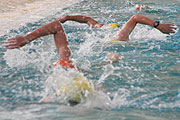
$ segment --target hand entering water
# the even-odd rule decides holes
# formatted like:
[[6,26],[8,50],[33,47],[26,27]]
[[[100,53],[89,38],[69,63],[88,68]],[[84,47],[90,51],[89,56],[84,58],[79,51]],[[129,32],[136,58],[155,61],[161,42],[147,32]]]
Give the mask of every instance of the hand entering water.
[[163,33],[168,34],[177,32],[174,30],[178,29],[172,24],[162,23],[161,22],[157,28],[157,29]]

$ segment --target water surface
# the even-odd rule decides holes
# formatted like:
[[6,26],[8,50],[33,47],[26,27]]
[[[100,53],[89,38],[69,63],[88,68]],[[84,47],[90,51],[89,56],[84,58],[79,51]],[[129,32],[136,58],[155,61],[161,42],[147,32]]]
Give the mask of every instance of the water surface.
[[[53,36],[48,36],[40,38],[33,42],[19,49],[7,50],[1,46],[0,61],[0,110],[0,117],[2,120],[7,119],[19,120],[20,119],[32,119],[36,120],[41,119],[75,119],[73,120],[85,119],[89,120],[95,119],[120,120],[118,119],[133,120],[178,120],[180,117],[179,113],[180,111],[180,52],[179,31],[175,34],[168,36],[161,33],[157,30],[151,27],[142,25],[138,25],[130,36],[130,42],[125,42],[109,43],[109,40],[112,40],[114,35],[120,30],[116,29],[92,29],[86,25],[73,22],[66,22],[63,26],[68,37],[69,45],[72,51],[73,59],[80,67],[92,72],[89,73],[85,72],[84,75],[92,80],[94,84],[100,83],[105,86],[105,92],[96,93],[98,97],[92,98],[86,103],[71,107],[56,101],[48,103],[37,103],[47,92],[45,92],[47,86],[45,83],[52,76],[53,72],[48,66],[58,59],[55,46],[53,40]],[[139,14],[147,16],[154,20],[160,20],[161,22],[174,23],[179,29],[180,13],[180,3],[176,0],[170,2],[166,0],[162,1],[152,0],[147,1],[143,0],[134,1],[116,0],[111,1],[105,0],[85,0],[81,2],[64,9],[53,15],[33,23],[26,23],[26,25],[17,29],[10,30],[9,34],[0,37],[1,45],[8,38],[19,35],[23,35],[55,19],[62,14],[79,14],[89,16],[104,24],[115,22],[121,26],[133,15],[139,13],[134,10],[134,5],[138,3],[146,4],[152,6],[154,11],[144,11]],[[120,61],[111,65],[101,66],[94,66],[94,64],[100,63],[106,59],[106,54],[113,51],[118,53],[121,57]]]

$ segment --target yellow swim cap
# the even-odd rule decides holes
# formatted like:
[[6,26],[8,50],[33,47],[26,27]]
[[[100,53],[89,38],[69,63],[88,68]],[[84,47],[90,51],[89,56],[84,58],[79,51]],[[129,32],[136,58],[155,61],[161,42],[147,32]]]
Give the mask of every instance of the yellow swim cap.
[[112,43],[116,42],[120,42],[120,40],[111,40],[108,42]]
[[57,96],[59,96],[67,98],[68,101],[72,101],[76,103],[80,103],[82,101],[80,100],[85,100],[89,94],[93,94],[94,90],[94,86],[92,82],[87,78],[81,75],[77,76],[79,77],[71,78],[71,82],[69,83],[64,83],[56,92]]
[[108,25],[108,28],[118,28],[120,26],[116,23],[112,23]]

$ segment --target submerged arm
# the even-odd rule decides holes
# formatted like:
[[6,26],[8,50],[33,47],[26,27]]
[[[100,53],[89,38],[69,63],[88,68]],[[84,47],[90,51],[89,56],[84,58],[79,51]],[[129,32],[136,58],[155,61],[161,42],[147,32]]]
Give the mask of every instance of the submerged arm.
[[73,21],[81,23],[85,23],[89,25],[90,26],[92,26],[92,28],[99,28],[103,26],[103,24],[101,24],[95,20],[90,17],[81,15],[63,15],[59,17],[58,20],[62,23],[66,22],[67,21]]
[[119,61],[120,57],[117,53],[113,52],[108,52],[106,58],[107,60],[105,62],[98,64],[93,65],[96,66],[101,66],[114,63],[118,61]]

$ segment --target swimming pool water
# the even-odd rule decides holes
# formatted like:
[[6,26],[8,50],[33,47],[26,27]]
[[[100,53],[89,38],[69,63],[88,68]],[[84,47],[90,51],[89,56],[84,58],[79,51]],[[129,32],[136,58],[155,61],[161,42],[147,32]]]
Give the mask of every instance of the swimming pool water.
[[[37,101],[45,95],[46,81],[53,72],[48,66],[58,59],[52,36],[43,37],[27,45],[20,49],[7,50],[1,46],[0,59],[0,119],[4,120],[7,119],[17,120],[24,119],[34,119],[32,120],[47,119],[49,120],[58,119],[66,120],[71,119],[88,119],[117,120],[121,119],[130,120],[178,120],[180,117],[179,113],[180,111],[180,41],[179,30],[175,34],[168,36],[161,33],[157,30],[151,27],[142,25],[138,25],[130,36],[130,42],[125,42],[109,43],[108,41],[113,39],[113,35],[117,33],[119,29],[91,29],[86,25],[73,22],[67,22],[62,25],[66,32],[72,53],[73,59],[80,67],[89,71],[83,74],[92,80],[94,84],[100,83],[105,86],[105,91],[98,93],[99,97],[89,100],[87,103],[72,107],[70,107],[59,102],[41,103]],[[34,23],[28,23],[15,30],[10,30],[9,34],[0,37],[0,43],[3,44],[6,39],[12,37],[19,35],[23,35],[53,20],[63,14],[78,14],[90,16],[100,22],[107,24],[115,22],[121,26],[133,15],[138,13],[134,9],[134,5],[138,3],[151,5],[156,12],[146,11],[141,12],[140,14],[150,17],[152,19],[174,24],[179,28],[180,14],[180,4],[178,0],[173,0],[170,2],[166,0],[162,1],[152,0],[147,1],[143,0],[114,0],[110,1],[106,0],[84,0],[79,3],[73,5],[60,11],[56,14],[40,20]],[[116,63],[104,66],[93,66],[96,64],[105,61],[107,52],[116,52],[121,56],[121,60]]]

